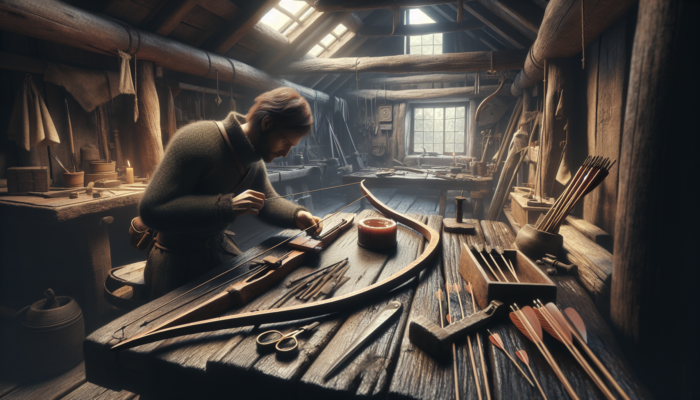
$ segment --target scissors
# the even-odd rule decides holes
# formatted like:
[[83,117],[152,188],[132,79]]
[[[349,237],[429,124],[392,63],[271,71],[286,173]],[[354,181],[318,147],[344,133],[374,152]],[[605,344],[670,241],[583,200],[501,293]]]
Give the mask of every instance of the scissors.
[[283,334],[276,330],[272,330],[261,333],[256,340],[257,345],[259,349],[266,349],[273,346],[279,352],[289,352],[298,349],[298,343],[296,336],[303,332],[311,331],[317,327],[320,323],[318,321],[287,334]]

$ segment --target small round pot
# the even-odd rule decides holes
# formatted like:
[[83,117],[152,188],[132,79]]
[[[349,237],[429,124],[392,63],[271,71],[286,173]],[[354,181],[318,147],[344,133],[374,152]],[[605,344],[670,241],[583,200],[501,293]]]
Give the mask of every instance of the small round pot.
[[100,160],[101,161],[90,161],[90,168],[92,173],[101,173],[114,172],[116,167],[116,162],[112,161],[108,162]]
[[361,220],[358,224],[358,244],[362,247],[370,249],[385,249],[395,247],[397,243],[397,225],[395,221],[384,218],[368,218]]
[[69,188],[75,188],[84,186],[84,171],[79,171],[74,173],[68,172],[64,172],[62,176],[63,178],[63,183],[64,187]]
[[518,249],[525,255],[534,260],[540,259],[546,254],[552,254],[557,255],[561,251],[563,244],[563,237],[558,234],[554,234],[538,230],[532,224],[527,224],[519,231],[516,237],[515,243]]
[[56,296],[59,306],[52,309],[44,309],[47,299],[38,301],[31,305],[23,322],[22,347],[23,358],[28,369],[41,376],[50,376],[59,374],[68,370],[80,363],[83,359],[82,343],[85,336],[85,327],[81,309],[73,298],[66,296]]

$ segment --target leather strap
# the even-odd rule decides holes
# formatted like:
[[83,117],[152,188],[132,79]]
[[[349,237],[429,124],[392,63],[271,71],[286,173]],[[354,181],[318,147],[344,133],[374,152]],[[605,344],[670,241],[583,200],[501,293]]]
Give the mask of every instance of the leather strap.
[[233,157],[240,174],[242,178],[245,178],[246,173],[245,169],[241,163],[238,156],[235,151],[230,141],[228,134],[225,129],[223,123],[220,121],[214,121],[218,128]]

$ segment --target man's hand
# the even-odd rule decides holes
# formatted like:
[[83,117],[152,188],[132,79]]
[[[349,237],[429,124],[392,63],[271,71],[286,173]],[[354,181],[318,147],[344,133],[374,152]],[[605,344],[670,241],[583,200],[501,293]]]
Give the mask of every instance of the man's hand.
[[307,211],[301,211],[297,213],[295,221],[297,227],[303,230],[312,226],[315,224],[319,224],[314,228],[312,228],[306,231],[307,234],[311,236],[316,236],[320,234],[323,229],[323,225],[320,218],[313,215]]
[[260,210],[263,208],[265,201],[265,194],[251,190],[247,190],[232,199],[233,210],[236,217],[249,213],[256,215],[258,215]]

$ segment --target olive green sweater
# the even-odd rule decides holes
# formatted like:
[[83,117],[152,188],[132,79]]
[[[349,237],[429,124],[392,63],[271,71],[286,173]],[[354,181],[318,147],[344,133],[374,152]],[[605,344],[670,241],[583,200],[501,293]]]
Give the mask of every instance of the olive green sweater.
[[[243,167],[250,170],[244,184],[233,192],[243,179],[231,153],[214,121],[202,121],[190,124],[178,130],[168,145],[163,160],[157,169],[141,200],[139,211],[143,222],[156,231],[177,235],[203,237],[212,237],[222,232],[236,219],[231,199],[242,192],[249,189],[264,193],[267,198],[278,196],[268,179],[265,165],[241,127],[246,117],[231,112],[223,122],[231,143]],[[267,222],[279,226],[293,228],[296,214],[305,208],[285,199],[280,198],[266,202],[258,216]]]

